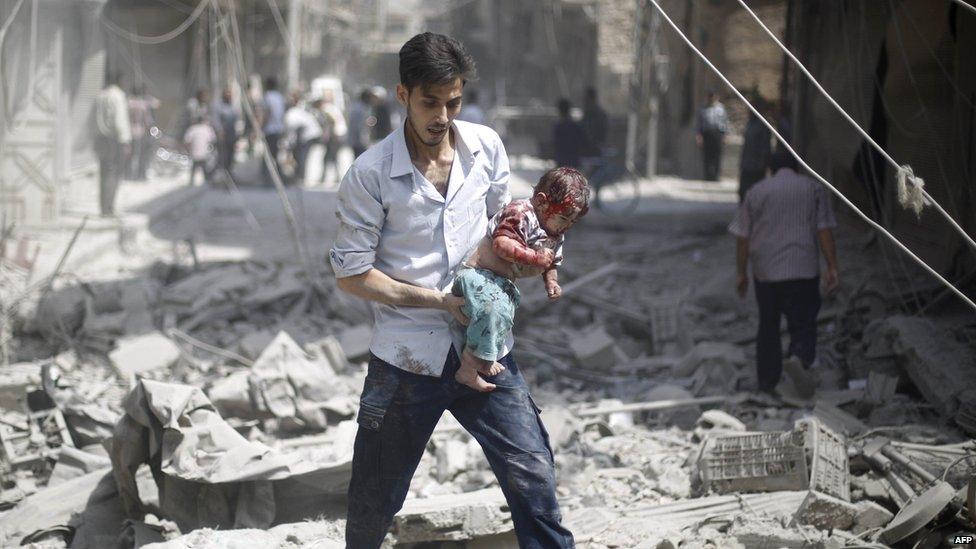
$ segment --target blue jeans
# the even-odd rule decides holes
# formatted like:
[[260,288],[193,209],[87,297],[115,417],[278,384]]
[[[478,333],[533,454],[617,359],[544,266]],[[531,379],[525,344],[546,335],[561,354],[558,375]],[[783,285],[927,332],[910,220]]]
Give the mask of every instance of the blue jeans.
[[548,435],[539,417],[539,412],[511,353],[499,360],[506,368],[501,374],[485,378],[498,387],[491,393],[480,393],[456,382],[454,378],[460,363],[457,352],[452,347],[440,377],[424,376],[401,370],[372,355],[361,401],[348,498],[346,546],[352,549],[378,548],[405,499],[413,475],[435,426],[444,411],[449,410],[459,422],[481,445],[507,499],[520,548],[574,548],[573,535],[563,526],[555,491],[555,469]]
[[821,304],[819,277],[772,282],[754,281],[755,293],[759,310],[759,324],[756,343],[757,372],[758,384],[761,390],[772,390],[779,382],[782,372],[782,348],[780,334],[781,317],[785,316],[790,337],[789,354],[797,356],[805,368],[809,368],[816,357],[817,327],[817,317]]

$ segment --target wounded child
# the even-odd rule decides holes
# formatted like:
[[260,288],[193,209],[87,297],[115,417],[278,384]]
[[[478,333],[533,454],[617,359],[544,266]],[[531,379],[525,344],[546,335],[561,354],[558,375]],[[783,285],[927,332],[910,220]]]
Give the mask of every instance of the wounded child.
[[556,267],[561,263],[564,234],[588,211],[589,187],[586,178],[576,169],[561,167],[546,172],[534,188],[532,198],[514,201],[507,205],[490,220],[487,234],[465,259],[452,288],[452,294],[466,298],[462,310],[469,318],[466,334],[466,343],[455,380],[479,391],[486,392],[496,388],[482,377],[478,373],[488,376],[497,375],[505,368],[497,362],[506,338],[512,328],[520,294],[514,279],[542,275],[549,298],[554,300],[560,296]]

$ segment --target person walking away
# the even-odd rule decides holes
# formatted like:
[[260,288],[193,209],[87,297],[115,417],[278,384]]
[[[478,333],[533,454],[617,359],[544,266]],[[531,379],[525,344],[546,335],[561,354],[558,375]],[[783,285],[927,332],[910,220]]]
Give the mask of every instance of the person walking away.
[[215,116],[218,145],[217,149],[218,155],[218,166],[227,177],[232,177],[232,171],[234,160],[236,145],[239,137],[237,128],[239,117],[237,109],[233,104],[233,96],[230,88],[225,88],[221,95],[221,102],[215,107]]
[[[325,152],[321,181],[323,183],[337,181],[340,177],[338,162],[338,154],[344,143],[349,130],[341,109],[336,104],[334,94],[330,88],[323,91],[320,111],[324,114],[323,127],[327,130],[324,134]],[[334,173],[334,179],[328,179],[330,165]]]
[[392,112],[386,89],[381,86],[374,86],[372,90],[372,117],[375,122],[371,125],[370,134],[370,143],[375,143],[380,141],[392,132],[393,123]]
[[[278,160],[279,144],[285,130],[284,119],[286,108],[286,102],[284,97],[278,89],[277,77],[270,76],[265,79],[265,91],[262,102],[262,127],[267,145],[267,152],[270,156],[276,171],[280,174],[280,166]],[[266,163],[262,163],[268,186],[273,185]]]
[[[823,282],[827,292],[833,292],[839,285],[838,265],[832,229],[837,225],[826,190],[812,178],[799,173],[795,158],[786,149],[777,149],[771,160],[773,175],[758,182],[748,191],[728,231],[737,237],[737,294],[744,299],[748,289],[747,265],[751,264],[759,317],[756,350],[758,387],[761,391],[774,392],[784,368],[798,394],[806,399],[814,395],[818,382],[816,371],[817,316],[821,304],[818,244],[826,260]],[[780,334],[780,320],[786,317],[790,340],[787,360],[783,361]]]
[[192,161],[188,185],[193,186],[198,168],[203,172],[205,184],[210,184],[212,171],[214,164],[214,150],[217,143],[217,135],[213,127],[205,117],[199,115],[187,130],[183,140]]
[[289,99],[289,108],[285,115],[285,130],[289,141],[292,145],[292,155],[295,162],[295,169],[292,180],[295,185],[304,185],[306,178],[307,159],[309,155],[309,151],[313,146],[322,142],[323,131],[319,121],[313,113],[305,107],[298,92],[293,92]]
[[557,166],[580,168],[582,155],[587,148],[587,140],[585,132],[580,124],[571,118],[571,102],[565,98],[561,98],[557,103],[557,109],[559,117],[553,129],[554,157]]
[[595,87],[587,87],[584,94],[583,115],[581,123],[591,149],[586,153],[591,156],[601,156],[606,145],[606,138],[608,126],[608,114],[599,104],[597,97],[597,93]]
[[114,217],[114,205],[119,184],[131,146],[131,129],[128,106],[124,91],[120,87],[120,75],[110,72],[106,77],[105,86],[96,99],[94,113],[95,124],[94,147],[99,163],[99,192],[100,212],[103,217]]
[[[772,153],[771,142],[771,133],[760,117],[751,112],[745,129],[740,160],[740,171],[738,195],[740,204],[749,190],[756,182],[766,177]],[[757,98],[758,107],[763,114],[768,114],[768,104]]]
[[132,152],[129,164],[129,178],[136,181],[145,181],[147,177],[147,171],[150,160],[154,154],[153,137],[150,132],[156,125],[155,112],[160,106],[160,101],[147,93],[144,85],[140,84],[133,87],[131,96],[128,100],[128,106],[132,144]]
[[462,107],[457,119],[460,120],[477,124],[485,124],[486,120],[485,112],[478,103],[478,94],[476,90],[470,90],[467,95],[467,99],[463,103]]
[[372,93],[367,89],[362,89],[356,102],[351,106],[348,120],[349,144],[353,151],[354,157],[357,158],[365,151],[369,144],[369,136],[370,128],[367,121],[370,116],[372,97]]
[[488,234],[489,220],[509,202],[509,162],[498,133],[488,127],[455,120],[461,106],[464,82],[474,79],[474,61],[457,39],[425,32],[413,37],[400,49],[397,100],[406,107],[407,119],[397,130],[362,154],[342,178],[336,203],[339,228],[329,255],[339,290],[371,301],[375,320],[370,348],[371,356],[361,398],[348,497],[345,546],[355,549],[378,549],[405,498],[432,431],[446,409],[480,443],[507,500],[519,545],[524,549],[572,548],[573,536],[563,525],[557,500],[553,452],[526,383],[511,352],[515,340],[509,332],[496,359],[505,369],[484,379],[495,386],[493,392],[479,392],[455,381],[465,343],[464,298],[449,293],[467,254]]
[[698,128],[696,138],[698,145],[702,148],[704,173],[704,179],[708,181],[718,181],[720,173],[723,139],[728,130],[728,121],[726,111],[715,92],[710,90],[707,95],[707,103],[698,113]]

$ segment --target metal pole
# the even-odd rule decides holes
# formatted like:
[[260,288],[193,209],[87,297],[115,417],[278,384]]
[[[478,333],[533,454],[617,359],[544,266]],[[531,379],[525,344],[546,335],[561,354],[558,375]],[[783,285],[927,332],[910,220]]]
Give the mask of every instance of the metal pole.
[[637,133],[639,121],[640,95],[640,74],[643,63],[643,50],[641,38],[641,24],[644,7],[644,0],[635,0],[635,11],[632,41],[634,48],[630,81],[628,113],[627,118],[627,129],[625,149],[625,160],[627,166],[633,166],[636,158]]
[[658,150],[659,94],[660,88],[657,76],[658,66],[658,38],[660,26],[660,13],[656,10],[651,10],[648,34],[649,49],[648,92],[649,97],[647,127],[647,140],[645,174],[648,177],[653,177],[657,172]]
[[287,74],[288,92],[299,88],[300,55],[301,41],[300,43],[301,21],[303,4],[303,0],[290,0],[287,23],[289,36],[289,41],[287,65]]

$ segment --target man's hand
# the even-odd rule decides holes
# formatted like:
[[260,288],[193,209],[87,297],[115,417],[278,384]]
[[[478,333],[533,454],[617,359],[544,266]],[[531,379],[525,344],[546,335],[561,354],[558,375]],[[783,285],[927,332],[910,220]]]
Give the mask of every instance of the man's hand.
[[748,277],[744,274],[737,275],[736,290],[737,293],[740,298],[744,298],[747,294],[748,288],[749,286]]
[[838,288],[840,283],[838,271],[836,267],[828,267],[824,276],[824,284],[826,293],[831,294]]
[[561,288],[557,282],[546,280],[546,290],[550,300],[555,300],[561,297]]
[[460,323],[466,327],[469,323],[469,318],[463,313],[461,309],[465,302],[465,298],[452,295],[452,294],[447,293],[443,294],[442,309],[451,313],[454,318]]

